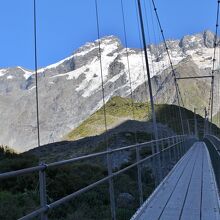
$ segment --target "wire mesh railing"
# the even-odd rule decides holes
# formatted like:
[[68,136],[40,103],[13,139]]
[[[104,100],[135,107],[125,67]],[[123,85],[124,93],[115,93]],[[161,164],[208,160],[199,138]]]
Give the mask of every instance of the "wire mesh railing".
[[205,138],[204,138],[209,151],[213,167],[218,188],[219,191],[220,189],[220,168],[219,170],[220,164],[220,139],[217,137],[213,135],[206,135]]
[[[154,187],[159,184],[177,162],[191,146],[188,142],[193,140],[193,137],[182,135],[174,136],[161,139],[114,149],[65,160],[60,161],[47,164],[45,163],[41,163],[37,166],[19,170],[4,173],[0,173],[0,181],[5,181],[9,178],[21,176],[38,172],[38,178],[40,205],[38,209],[20,218],[21,219],[31,219],[37,217],[43,220],[47,219],[51,211],[66,203],[75,199],[85,193],[98,187],[103,184],[109,184],[110,179],[113,183],[113,189],[109,189],[109,198],[111,193],[114,193],[114,200],[109,200],[109,205],[111,212],[111,219],[115,219],[119,216],[118,201],[117,203],[119,193],[117,189],[117,184],[114,184],[120,176],[121,175],[127,172],[132,172],[137,178],[136,185],[134,191],[138,194],[137,203],[133,206],[137,209],[149,195],[149,192],[146,193],[146,184],[145,184],[147,173],[150,171],[153,181],[152,180]],[[107,172],[107,175],[102,178],[91,183],[86,186],[79,189],[52,202],[48,200],[47,175],[48,170],[55,168],[59,168],[65,165],[70,165],[82,161],[93,160],[100,157],[104,157],[106,166],[109,166],[114,171],[110,174]],[[130,162],[122,167],[116,169],[113,165],[113,160],[119,152],[128,154],[131,158]],[[160,151],[156,153],[155,148],[159,146]],[[106,162],[108,156],[110,159],[110,163]],[[118,196],[115,196],[116,192]]]

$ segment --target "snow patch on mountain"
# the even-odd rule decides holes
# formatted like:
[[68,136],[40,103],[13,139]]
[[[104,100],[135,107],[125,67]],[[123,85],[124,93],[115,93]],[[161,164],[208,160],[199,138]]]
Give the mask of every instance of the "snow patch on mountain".
[[4,69],[0,69],[0,77],[4,76],[6,74],[6,70]]
[[[130,86],[129,73],[131,78],[132,90],[141,91],[136,95],[141,97],[143,93],[147,93],[146,88],[138,90],[142,85],[146,83],[147,79],[144,56],[143,50],[139,49],[124,48],[118,37],[108,36],[101,39],[88,43],[81,47],[68,57],[58,62],[43,68],[38,69],[39,101],[39,105],[41,136],[41,143],[45,144],[51,141],[58,141],[72,129],[76,127],[90,115],[103,105],[102,94],[102,78],[105,92],[105,101],[116,95],[125,97],[130,95]],[[6,144],[11,146],[20,151],[26,150],[36,146],[36,136],[37,128],[36,124],[35,85],[35,72],[19,67],[0,69],[0,106],[4,106],[0,110],[0,122],[2,129],[0,126],[0,144]],[[206,69],[212,67],[214,34],[208,31],[206,32],[184,37],[180,40],[168,40],[167,43],[170,53],[173,65],[181,64],[186,58],[195,63],[197,67],[196,73],[203,74]],[[154,77],[153,86],[155,90],[158,89],[157,80],[161,80],[165,77],[164,70],[170,67],[170,62],[163,44],[149,45],[147,49],[149,61],[151,77]],[[173,95],[170,99],[167,95],[166,100],[173,101]],[[163,86],[165,87],[168,80],[168,76]],[[166,88],[158,88],[162,91],[166,91]],[[101,55],[99,52],[100,45]]]
[[38,73],[42,73],[47,70],[53,69],[57,67],[67,61],[71,60],[73,57],[73,55],[70,56],[60,61],[50,65],[44,68],[40,68],[38,71]]
[[14,76],[11,75],[7,76],[7,79],[13,79],[13,77]]

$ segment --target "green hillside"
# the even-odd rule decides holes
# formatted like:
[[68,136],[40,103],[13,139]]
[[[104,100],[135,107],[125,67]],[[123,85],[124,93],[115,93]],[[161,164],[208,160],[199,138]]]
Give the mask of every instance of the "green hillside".
[[[138,102],[134,102],[134,119],[133,116],[132,100],[128,98],[123,98],[117,96],[109,100],[106,104],[106,110],[107,128],[112,129],[129,120],[133,120],[143,122],[152,122],[150,104],[145,102],[146,103]],[[81,124],[76,128],[69,132],[64,138],[64,139],[73,141],[79,139],[90,136],[94,136],[99,135],[105,132],[104,115],[104,111],[103,107],[102,107],[88,118]],[[179,110],[178,106],[172,105],[163,104],[159,104],[155,106],[157,122],[163,124],[167,126],[176,133],[181,133],[182,129],[180,125],[180,119]],[[194,113],[184,108],[181,108],[185,134],[186,133],[194,131]],[[203,118],[199,115],[197,115],[198,125],[200,130],[204,129],[204,122]]]
[[219,125],[220,122],[220,112],[218,112],[215,116],[214,114],[213,121],[218,127],[220,124]]
[[[28,153],[36,155],[41,160],[48,162],[51,162],[59,160],[66,159],[77,156],[106,150],[107,145],[112,148],[116,148],[130,145],[132,144],[145,142],[151,140],[154,135],[152,123],[151,112],[149,103],[134,102],[134,108],[135,120],[133,120],[132,105],[132,100],[127,98],[114,97],[106,103],[107,134],[105,131],[103,109],[102,107],[89,117],[76,128],[72,130],[65,136],[61,142],[53,143],[30,150]],[[160,104],[155,106],[158,128],[159,138],[170,136],[177,134],[182,134],[182,129],[180,121],[179,110],[178,106],[174,105]],[[194,113],[184,108],[180,108],[183,120],[184,134],[191,134],[195,132],[194,119]],[[199,135],[202,139],[204,132],[204,118],[197,114],[197,118]],[[220,133],[216,126],[213,126],[214,130],[218,131],[217,133]]]
[[[113,97],[111,100],[106,103],[106,113],[107,125],[108,129],[115,127],[125,121],[129,120],[133,120],[132,100],[127,98],[123,98],[116,96],[118,97]],[[87,119],[78,127],[70,132],[65,138],[68,140],[76,140],[83,137],[99,135],[105,132],[104,110],[103,107],[97,111],[93,114]],[[150,119],[149,108],[149,104],[147,103],[135,102],[134,105],[134,110],[135,120],[142,121],[146,120],[145,121]]]
[[[104,139],[105,133],[103,113],[103,108],[101,108],[87,119],[77,128],[70,132],[67,136],[68,139],[74,141],[65,141],[42,146],[24,154],[19,155],[13,152],[8,148],[0,147],[0,172],[14,170],[36,165],[40,161],[50,162],[68,158],[79,155],[105,150],[106,148]],[[107,140],[109,144],[115,147],[120,147],[135,143],[135,131],[138,142],[143,142],[152,138],[148,131],[136,130],[131,125],[136,127],[152,123],[150,111],[148,103],[135,102],[134,105],[135,120],[133,120],[132,105],[131,99],[117,97],[113,97],[106,105],[107,120],[108,128],[112,128],[112,133],[108,131]],[[93,159],[76,163],[59,168],[49,169],[47,172],[47,190],[49,203],[55,201],[106,176],[107,170],[105,159]],[[0,188],[0,219],[10,220],[19,218],[23,215],[37,209],[39,202],[38,179],[38,175],[34,174],[10,179],[1,183]],[[49,219],[56,220],[60,219],[73,220],[83,219],[88,220],[99,220],[108,219],[110,203],[108,193],[108,184],[104,184],[78,197],[67,204],[63,208],[59,208],[49,213]],[[138,207],[137,176],[136,167],[114,179],[115,191],[115,197],[117,201],[117,219],[122,220],[129,219]],[[181,130],[178,107],[174,105],[155,105],[158,127],[165,126],[165,131],[168,130],[181,134]],[[151,168],[144,165],[142,172],[143,172],[143,185],[144,197],[148,198],[154,188],[154,180]],[[194,131],[194,113],[181,107],[181,111],[184,122],[184,129],[185,133]],[[118,157],[113,157],[114,163],[119,164],[113,169],[115,171],[131,164],[136,159],[135,152],[132,152],[124,158]],[[128,207],[120,203],[120,197],[124,193],[128,193],[133,197],[133,201]],[[204,119],[197,114],[198,128],[201,137],[204,129]],[[143,157],[150,154],[148,150],[144,149],[140,152]],[[125,130],[130,128],[130,132],[118,129],[125,127]],[[115,133],[117,133],[117,138],[113,138]],[[218,128],[213,126],[216,130]],[[80,138],[80,140],[73,140]]]

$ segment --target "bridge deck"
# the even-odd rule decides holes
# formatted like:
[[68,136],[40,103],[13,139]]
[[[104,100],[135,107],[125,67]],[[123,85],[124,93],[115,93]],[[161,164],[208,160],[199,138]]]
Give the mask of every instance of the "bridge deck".
[[152,195],[143,205],[132,218],[134,220],[147,220],[145,219],[155,220],[159,219],[164,220],[175,220],[179,219],[188,220],[213,220],[220,219],[219,204],[219,198],[215,180],[209,155],[207,148],[204,142],[197,142],[186,154],[172,170],[165,180],[160,184]]

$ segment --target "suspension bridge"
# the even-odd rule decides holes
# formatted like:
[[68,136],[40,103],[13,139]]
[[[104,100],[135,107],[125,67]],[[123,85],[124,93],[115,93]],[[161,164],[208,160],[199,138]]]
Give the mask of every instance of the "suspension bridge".
[[[216,70],[216,52],[219,45],[218,38],[218,31],[219,9],[220,1],[217,1],[217,14],[215,40],[214,41],[212,74],[195,77],[177,77],[160,19],[158,11],[154,0],[152,0],[152,5],[164,45],[168,57],[176,94],[178,121],[175,122],[180,126],[181,133],[167,137],[161,137],[159,132],[155,110],[155,102],[151,82],[151,70],[149,67],[149,55],[147,52],[147,45],[143,13],[143,5],[140,0],[137,0],[137,10],[140,32],[143,48],[143,62],[145,67],[149,92],[149,97],[154,135],[153,140],[141,143],[138,143],[136,136],[136,144],[123,147],[118,146],[113,149],[107,145],[107,150],[68,159],[50,163],[41,162],[38,166],[2,173],[0,173],[0,182],[5,181],[9,179],[34,173],[37,173],[39,177],[39,197],[40,203],[38,208],[19,219],[37,219],[45,220],[49,219],[51,211],[58,208],[84,194],[98,187],[103,184],[108,184],[109,194],[109,203],[110,211],[108,219],[117,220],[117,205],[115,179],[130,170],[135,169],[137,180],[137,186],[138,206],[132,215],[131,220],[155,220],[159,219],[168,220],[172,220],[181,219],[186,220],[193,219],[214,220],[220,219],[220,205],[219,200],[220,178],[220,140],[215,134],[213,122],[213,106],[215,101],[214,96],[214,74]],[[72,193],[52,202],[48,199],[47,188],[47,174],[48,170],[83,161],[92,160],[103,156],[106,160],[107,172],[106,176]],[[203,130],[198,130],[198,121],[195,108],[194,115],[194,119],[188,119],[182,110],[184,105],[179,86],[179,80],[192,80],[203,78],[211,81],[210,99],[202,122],[203,126]],[[37,29],[37,21],[36,0],[34,0],[34,31],[36,93],[37,131],[38,147],[41,147],[40,138],[40,132],[38,84]],[[118,154],[121,154],[131,152],[135,153],[135,160],[130,164],[120,169],[114,169],[112,163],[114,157]],[[99,48],[100,74],[102,90],[103,111],[106,134],[108,127],[106,116],[106,100],[103,75],[102,54],[101,43],[99,40]],[[155,183],[154,191],[150,195],[146,196],[144,190],[145,169],[150,167]],[[123,0],[121,0],[121,5],[124,28],[125,45],[127,50],[127,42],[126,27],[123,4]],[[99,19],[99,12],[97,0],[95,4],[97,27],[97,36],[100,40]],[[128,71],[130,84],[130,91],[133,109],[133,119],[135,119],[133,92],[130,71]],[[126,50],[127,58],[128,70],[130,69],[129,62],[129,52]],[[194,129],[190,131],[189,121],[191,120],[194,125]],[[147,155],[142,152],[147,149],[151,153]],[[107,136],[106,137],[106,143],[108,143]]]

